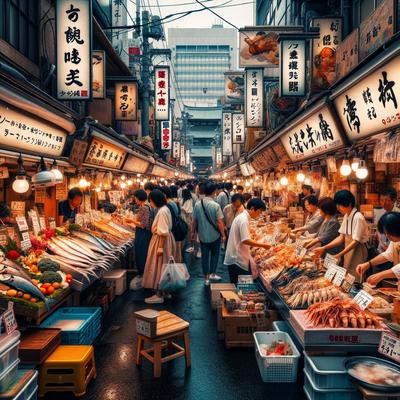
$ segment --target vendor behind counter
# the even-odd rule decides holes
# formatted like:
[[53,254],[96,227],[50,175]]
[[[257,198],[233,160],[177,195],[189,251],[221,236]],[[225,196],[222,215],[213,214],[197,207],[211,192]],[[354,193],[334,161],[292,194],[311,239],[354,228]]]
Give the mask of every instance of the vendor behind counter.
[[77,214],[82,203],[83,195],[82,191],[76,187],[69,190],[68,194],[67,199],[60,202],[58,206],[58,213],[59,217],[58,222],[58,226],[63,225],[68,222],[74,223]]

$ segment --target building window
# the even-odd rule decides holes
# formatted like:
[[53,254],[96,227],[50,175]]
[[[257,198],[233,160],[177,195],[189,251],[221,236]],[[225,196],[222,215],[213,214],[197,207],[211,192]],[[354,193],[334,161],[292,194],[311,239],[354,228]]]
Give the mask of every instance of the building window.
[[38,48],[39,36],[39,7],[37,1],[23,0],[0,0],[0,37],[7,42],[25,56],[34,62],[38,64],[39,46]]

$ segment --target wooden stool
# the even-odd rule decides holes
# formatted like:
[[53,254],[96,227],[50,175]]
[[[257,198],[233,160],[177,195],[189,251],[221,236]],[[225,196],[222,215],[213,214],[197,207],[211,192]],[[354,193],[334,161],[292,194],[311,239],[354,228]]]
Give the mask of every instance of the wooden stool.
[[[153,339],[137,333],[138,342],[137,342],[136,365],[140,366],[142,363],[142,356],[149,360],[154,366],[154,377],[157,378],[161,376],[161,368],[163,363],[167,362],[185,355],[187,369],[191,366],[189,328],[189,323],[169,312],[162,310],[157,318],[157,330],[156,335]],[[176,350],[175,353],[162,357],[162,349],[172,349]],[[184,348],[174,342],[174,340],[184,340]],[[144,347],[145,342],[151,344],[152,346],[146,349]]]
[[45,360],[40,369],[39,380],[39,397],[45,396],[47,392],[53,391],[60,392],[73,392],[75,396],[83,396],[86,392],[87,386],[91,379],[96,377],[96,372],[93,346],[81,345],[61,345]]

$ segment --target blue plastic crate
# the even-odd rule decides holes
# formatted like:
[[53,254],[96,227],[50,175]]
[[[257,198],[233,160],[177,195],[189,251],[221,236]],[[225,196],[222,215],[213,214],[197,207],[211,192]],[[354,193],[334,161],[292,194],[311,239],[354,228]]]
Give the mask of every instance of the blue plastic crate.
[[250,292],[254,292],[254,291],[258,292],[260,291],[258,285],[255,283],[237,283],[236,287],[238,292],[246,293]]
[[[61,329],[61,338],[62,344],[88,345],[92,344],[100,332],[101,328],[101,307],[69,307],[60,309],[42,323],[41,327],[48,328],[57,327]],[[73,321],[81,321],[74,325],[73,326]]]

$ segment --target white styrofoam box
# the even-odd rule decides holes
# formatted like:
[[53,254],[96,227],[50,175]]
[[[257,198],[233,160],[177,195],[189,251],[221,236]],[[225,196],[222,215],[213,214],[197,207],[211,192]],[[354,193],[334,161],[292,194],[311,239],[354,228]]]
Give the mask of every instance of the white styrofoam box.
[[309,375],[304,371],[305,380],[304,381],[304,390],[306,395],[309,400],[362,400],[361,394],[358,390],[344,389],[319,389],[311,379]]
[[221,291],[236,291],[236,287],[234,284],[230,283],[212,283],[211,285],[210,283],[211,301],[211,309],[216,310],[221,303],[221,297],[220,295]]
[[18,365],[20,361],[18,358],[14,363],[13,363],[7,368],[0,373],[0,393],[6,391],[15,379],[18,369]]
[[106,281],[111,282],[115,288],[115,294],[117,295],[121,295],[125,292],[127,287],[126,282],[126,270],[118,269],[114,269],[116,270],[112,270],[108,271],[104,274],[102,279]]
[[355,389],[344,366],[344,362],[347,357],[341,356],[315,356],[309,355],[304,351],[304,369],[314,384],[321,389]]
[[0,373],[5,370],[18,359],[18,348],[20,341],[20,332],[17,330],[8,335],[6,334],[0,336]]

